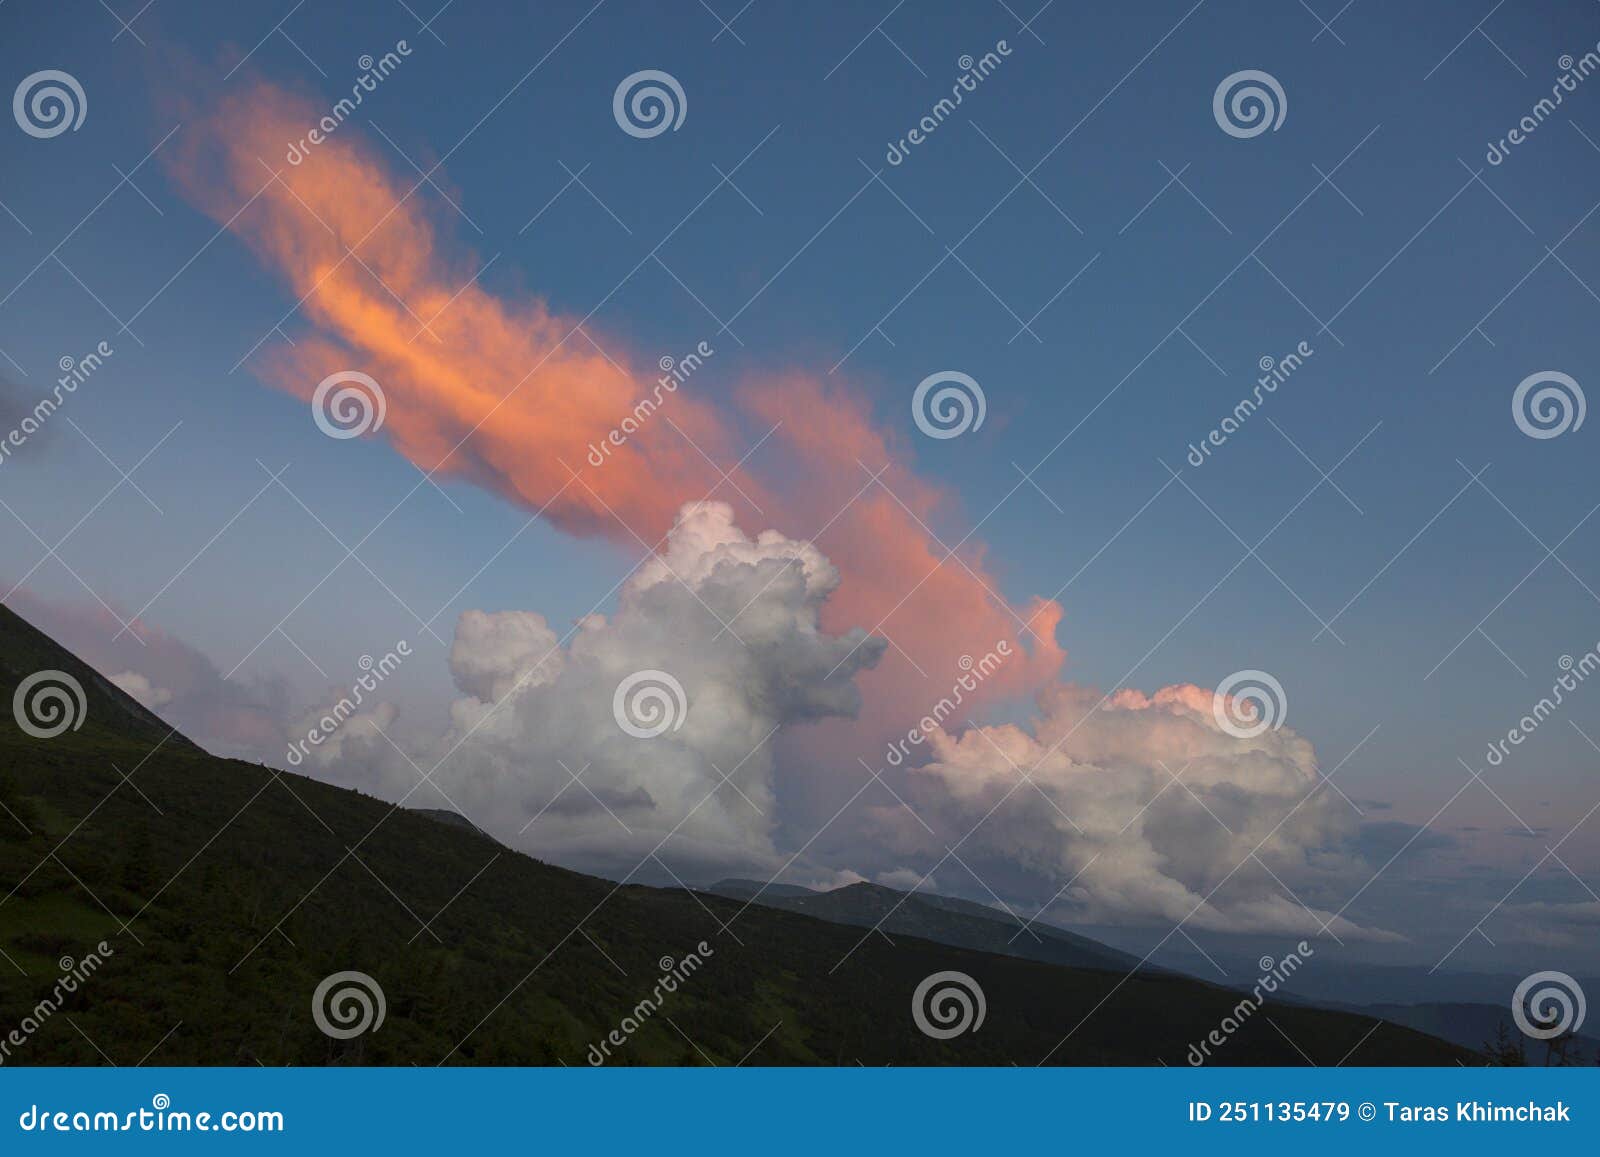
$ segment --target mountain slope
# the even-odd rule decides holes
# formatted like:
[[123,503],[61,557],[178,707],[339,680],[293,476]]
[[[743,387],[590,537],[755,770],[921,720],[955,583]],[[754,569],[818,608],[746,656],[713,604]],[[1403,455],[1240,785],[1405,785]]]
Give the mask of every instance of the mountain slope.
[[469,831],[484,839],[493,839],[458,812],[446,809],[424,808],[414,808],[410,809],[414,814],[427,817],[442,823]]
[[[252,764],[213,758],[126,707],[121,693],[0,607],[0,703],[35,664],[80,672],[89,703],[85,726],[45,741],[24,735],[7,712],[0,720],[0,1025],[24,1025],[26,1040],[3,1057],[6,1063],[311,1064],[580,1064],[609,1032],[627,1033],[610,1064],[1037,1064],[1182,1064],[1185,1051],[1235,1009],[1237,994],[1182,978],[1072,969],[897,937],[894,942],[837,924],[711,895],[620,885],[550,866],[492,843],[474,832],[352,792]],[[1246,1019],[1216,1061],[1243,1064],[1303,1064],[1297,1045],[1317,1062],[1451,1064],[1472,1054],[1421,1034],[1348,1014],[1272,1005]],[[969,973],[988,995],[982,1028],[943,1042],[924,1035],[911,1017],[912,993],[926,976],[945,969]],[[382,988],[387,1014],[377,1030],[345,1040],[324,1034],[312,1014],[313,994],[325,977],[352,969],[371,975]],[[705,963],[652,1008],[645,1005],[663,975],[698,950]],[[104,958],[98,970],[50,1006],[61,969],[76,967],[94,951]]]
[[[1106,970],[1124,974],[1141,967],[1140,958],[1070,932],[1040,923],[1029,924],[973,902],[930,894],[908,893],[865,881],[824,892],[790,886],[762,884],[744,880],[724,880],[709,889],[715,893],[772,907],[802,913],[835,923],[880,930],[890,936],[913,936],[943,944],[1077,968]],[[1162,973],[1167,971],[1144,964],[1145,973]]]
[[[96,707],[80,720],[72,735],[84,742],[112,748],[126,746],[143,752],[157,743],[169,749],[199,753],[199,748],[100,674],[8,608],[0,607],[0,683],[6,691],[0,710],[15,711],[13,697],[18,684],[36,674],[61,671],[76,681]],[[48,678],[42,686],[59,686],[59,681]],[[32,717],[42,722],[55,718],[36,715]]]
[[[1379,1017],[1386,1021],[1409,1026],[1437,1037],[1476,1049],[1494,1040],[1498,1031],[1510,1031],[1512,1041],[1522,1044],[1530,1065],[1545,1065],[1550,1059],[1550,1050],[1544,1042],[1524,1036],[1515,1030],[1508,1004],[1432,1003],[1375,1005],[1350,1010]],[[1600,1062],[1600,1039],[1589,1035],[1580,1035],[1567,1046],[1567,1055],[1579,1063]]]

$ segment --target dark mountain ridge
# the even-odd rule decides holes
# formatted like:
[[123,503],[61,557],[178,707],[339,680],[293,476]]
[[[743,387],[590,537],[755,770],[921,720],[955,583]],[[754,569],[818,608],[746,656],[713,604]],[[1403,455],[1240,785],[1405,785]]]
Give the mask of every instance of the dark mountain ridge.
[[787,885],[767,885],[745,880],[725,880],[711,887],[711,892],[757,903],[851,926],[878,929],[891,936],[914,936],[938,943],[1076,968],[1097,969],[1125,974],[1136,969],[1148,974],[1177,975],[1168,970],[1141,963],[1140,958],[1051,925],[1028,921],[970,901],[934,894],[906,892],[864,881],[824,892]]

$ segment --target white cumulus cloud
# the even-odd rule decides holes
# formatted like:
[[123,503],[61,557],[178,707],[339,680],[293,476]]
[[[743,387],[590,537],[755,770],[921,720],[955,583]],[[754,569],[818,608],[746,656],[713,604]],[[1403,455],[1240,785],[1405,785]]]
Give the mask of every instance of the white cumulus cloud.
[[1087,687],[1059,684],[1039,696],[1040,713],[1030,728],[1011,725],[969,728],[956,738],[940,731],[931,736],[932,760],[912,773],[911,804],[950,840],[967,835],[962,854],[997,865],[1019,894],[1060,895],[1053,917],[1084,922],[1179,922],[1211,930],[1320,934],[1324,923],[1339,937],[1393,938],[1391,934],[1361,927],[1308,899],[1359,873],[1359,860],[1342,849],[1357,834],[1356,814],[1331,791],[1314,791],[1320,780],[1311,743],[1285,727],[1244,740],[1221,730],[1212,714],[1213,692],[1189,685],[1167,687],[1151,695],[1125,689],[1106,699]]
[[[861,701],[853,677],[876,662],[886,643],[859,630],[831,636],[818,623],[822,606],[839,582],[838,572],[814,547],[769,531],[752,539],[737,527],[726,503],[685,505],[662,553],[643,564],[624,586],[612,616],[589,615],[564,637],[533,611],[465,612],[459,619],[448,661],[461,695],[450,706],[450,727],[412,767],[380,738],[373,743],[344,725],[337,777],[397,797],[418,783],[418,769],[429,771],[447,803],[424,787],[407,802],[412,806],[456,806],[476,824],[510,844],[581,867],[627,871],[671,834],[661,854],[681,863],[776,868],[774,734],[783,727],[856,712]],[[682,689],[682,704],[670,688],[656,706],[672,714],[662,733],[643,739],[619,726],[613,706],[619,684],[640,672],[660,672]]]

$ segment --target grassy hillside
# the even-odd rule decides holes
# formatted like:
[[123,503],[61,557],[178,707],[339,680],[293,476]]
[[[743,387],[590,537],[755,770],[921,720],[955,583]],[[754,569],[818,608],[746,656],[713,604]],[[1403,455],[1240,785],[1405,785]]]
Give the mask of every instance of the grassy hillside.
[[[1069,1064],[1181,1064],[1189,1043],[1213,1030],[1239,997],[1188,979],[1074,969],[877,934],[716,896],[616,885],[517,855],[471,830],[301,777],[207,755],[167,730],[0,607],[0,951],[0,1034],[30,1017],[58,980],[61,956],[80,960],[103,939],[115,954],[5,1059],[8,1064],[334,1064],[576,1064],[656,986],[663,956],[681,960],[703,939],[713,954],[614,1055],[623,1064],[1034,1064],[1042,1058]],[[1272,1005],[1250,1017],[1217,1059],[1222,1063],[1304,1064],[1296,1044],[1320,1064],[1450,1064],[1471,1054],[1413,1031],[1346,1014]],[[74,670],[90,696],[85,727],[45,741],[21,733],[9,710],[16,681],[42,666]],[[989,1000],[982,1029],[945,1042],[926,1037],[911,1019],[912,992],[926,975],[954,968],[977,978]],[[325,1036],[311,1017],[313,991],[326,975],[353,968],[377,978],[388,1001],[381,1029],[346,1041]]]

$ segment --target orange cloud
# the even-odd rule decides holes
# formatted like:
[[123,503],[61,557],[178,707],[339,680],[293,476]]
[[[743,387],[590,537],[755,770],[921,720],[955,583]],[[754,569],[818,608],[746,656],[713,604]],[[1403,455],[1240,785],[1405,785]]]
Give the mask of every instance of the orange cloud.
[[[636,372],[615,349],[602,352],[583,335],[576,320],[553,315],[539,300],[505,301],[471,281],[477,266],[444,254],[415,183],[397,178],[347,125],[294,166],[284,160],[287,142],[302,139],[320,114],[306,101],[266,84],[230,94],[177,137],[169,166],[186,195],[238,235],[264,262],[286,279],[317,335],[290,348],[267,347],[258,367],[270,384],[307,399],[326,374],[353,367],[379,380],[387,402],[384,431],[399,451],[424,469],[460,476],[537,509],[568,531],[632,540],[619,518],[653,542],[666,530],[679,503],[704,494],[718,477],[691,443],[665,423],[648,423],[599,469],[584,467],[588,445],[603,441],[650,391],[657,374]],[[680,395],[672,399],[672,420],[713,459],[731,462],[727,425],[705,404]]]
[[1053,636],[1063,613],[1059,604],[1040,599],[1019,613],[999,595],[995,578],[984,569],[980,545],[966,544],[952,554],[959,538],[942,541],[930,530],[946,500],[940,490],[899,464],[909,455],[873,425],[863,400],[842,388],[830,389],[809,377],[791,376],[754,384],[744,392],[743,405],[766,425],[782,420],[780,435],[801,464],[805,484],[787,491],[786,508],[818,537],[818,545],[839,567],[845,580],[825,611],[824,625],[834,631],[858,625],[885,636],[929,677],[907,680],[904,668],[892,664],[860,678],[872,701],[880,703],[898,688],[905,707],[919,716],[932,692],[936,700],[947,688],[961,655],[981,656],[1001,640],[1021,641],[1026,649],[998,672],[988,687],[990,694],[1022,692],[1056,676],[1065,657]]
[[313,331],[288,348],[272,342],[254,357],[256,369],[271,385],[308,400],[324,376],[354,368],[379,380],[387,403],[382,435],[418,467],[476,483],[544,516],[572,533],[655,544],[667,530],[680,504],[705,497],[719,481],[708,461],[734,463],[750,440],[745,422],[764,430],[780,420],[772,466],[765,448],[736,481],[764,513],[723,490],[748,527],[772,526],[795,538],[813,535],[844,577],[827,613],[829,630],[858,626],[884,633],[930,677],[925,686],[893,661],[863,679],[872,715],[889,722],[916,715],[965,654],[982,653],[1004,638],[1026,647],[992,682],[991,693],[1019,692],[1055,675],[1065,657],[1053,639],[1061,608],[1043,600],[1017,613],[999,595],[978,546],[967,544],[952,558],[929,529],[945,496],[898,463],[908,455],[873,423],[863,398],[800,374],[752,382],[740,394],[737,414],[722,410],[684,390],[666,395],[662,414],[645,419],[596,466],[586,459],[654,391],[657,367],[636,368],[622,342],[590,334],[577,319],[556,315],[538,298],[508,300],[472,280],[477,264],[446,251],[412,178],[397,175],[350,124],[342,125],[295,166],[283,160],[288,142],[300,140],[321,114],[310,102],[269,84],[255,82],[190,113],[167,163],[181,190],[285,280]]

